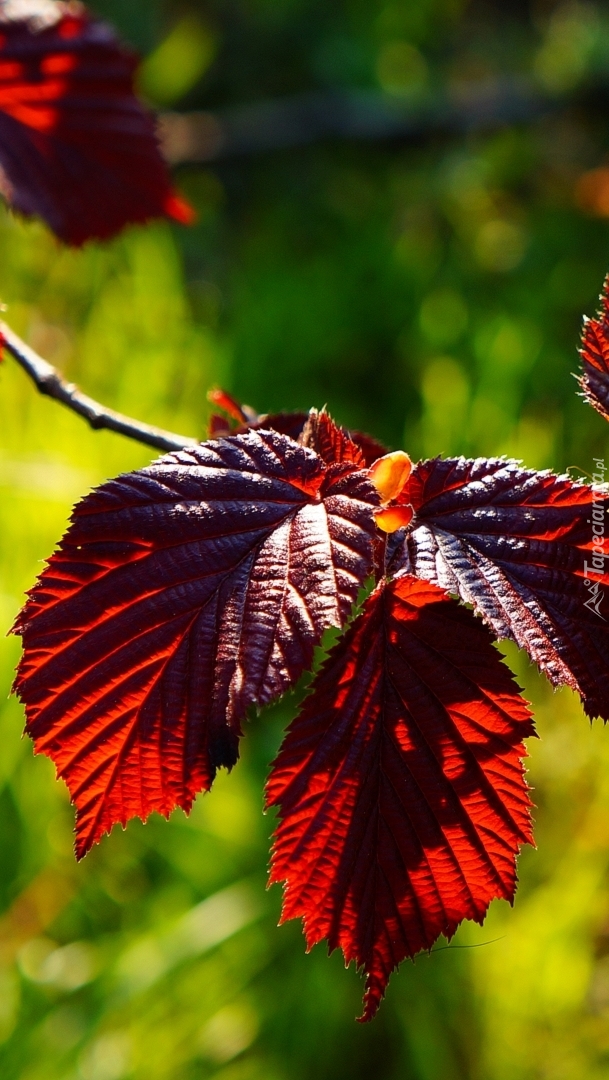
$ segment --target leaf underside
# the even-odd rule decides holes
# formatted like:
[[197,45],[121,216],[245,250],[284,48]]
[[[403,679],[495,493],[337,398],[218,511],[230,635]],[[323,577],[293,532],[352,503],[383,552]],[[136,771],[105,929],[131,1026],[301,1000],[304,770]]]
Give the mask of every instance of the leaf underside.
[[267,784],[267,803],[279,806],[280,820],[273,846],[271,882],[285,882],[282,920],[302,916],[308,948],[327,937],[330,950],[340,946],[346,959],[364,967],[367,977],[362,1021],[373,1018],[392,972],[403,959],[431,946],[440,934],[451,936],[464,917],[481,922],[492,898],[512,899],[516,884],[515,857],[522,843],[532,842],[528,792],[522,768],[523,738],[534,734],[529,711],[483,624],[434,585],[402,575],[372,593],[361,616],[331,652],[299,714],[290,727]]
[[191,220],[191,209],[176,195],[158,147],[153,118],[134,95],[133,82],[136,58],[118,42],[110,27],[90,17],[79,5],[41,2],[0,4],[0,188],[10,204],[25,215],[41,216],[60,239],[77,246],[91,238],[106,239],[130,223],[167,215],[184,222]]
[[[587,715],[609,719],[609,600],[606,591],[609,580],[598,557],[594,570],[593,520],[606,521],[605,501],[595,501],[592,488],[546,472],[537,473],[507,459],[457,459],[425,461],[416,466],[401,498],[414,506],[416,520],[394,563],[460,597],[482,615],[498,638],[509,638],[521,645],[555,685],[566,684],[581,695]],[[603,593],[598,610],[591,608],[586,565]]]
[[231,767],[237,759],[241,722],[250,706],[266,704],[288,689],[311,664],[314,649],[326,627],[344,625],[362,582],[371,571],[376,493],[364,474],[349,463],[327,466],[317,454],[274,432],[258,430],[166,456],[145,469],[106,483],[76,506],[70,528],[33,591],[14,629],[23,637],[24,653],[14,686],[26,705],[27,727],[37,750],[52,758],[77,807],[77,853],[80,857],[116,823],[156,811],[167,815],[178,805],[188,811],[198,791],[210,788],[217,766]]

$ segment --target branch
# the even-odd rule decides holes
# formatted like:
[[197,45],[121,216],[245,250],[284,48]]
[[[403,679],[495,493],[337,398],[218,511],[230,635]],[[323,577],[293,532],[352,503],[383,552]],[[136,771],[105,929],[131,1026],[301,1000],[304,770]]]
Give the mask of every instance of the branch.
[[41,393],[61,403],[86,420],[93,429],[107,429],[162,451],[177,451],[189,445],[198,445],[198,440],[163,430],[140,422],[104,407],[89,397],[81,393],[76,386],[65,381],[56,368],[40,357],[15,334],[4,322],[0,322],[0,343],[13,357],[34,383]]
[[543,94],[535,83],[527,78],[508,76],[466,83],[412,100],[405,100],[374,91],[309,92],[278,99],[265,100],[220,109],[216,112],[166,113],[160,116],[160,136],[164,154],[171,164],[206,162],[246,156],[284,148],[306,145],[325,139],[388,140],[417,140],[438,133],[460,133],[517,123],[530,122],[564,105],[565,99]]

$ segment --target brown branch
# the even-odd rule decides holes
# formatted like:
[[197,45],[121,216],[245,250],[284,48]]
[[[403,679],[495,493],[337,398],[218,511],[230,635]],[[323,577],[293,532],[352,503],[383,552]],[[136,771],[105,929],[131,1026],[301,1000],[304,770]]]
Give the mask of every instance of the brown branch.
[[160,136],[164,154],[171,164],[217,161],[310,144],[326,139],[379,140],[419,140],[439,133],[456,134],[515,123],[532,122],[564,104],[564,99],[543,94],[534,82],[523,77],[504,77],[468,82],[411,101],[372,91],[311,92],[222,108],[214,112],[168,113],[160,115]]
[[76,386],[65,381],[57,369],[40,357],[15,334],[4,322],[0,322],[0,343],[13,357],[34,383],[39,392],[61,403],[86,420],[93,429],[107,429],[162,451],[176,451],[190,445],[198,445],[198,440],[145,424],[107,408],[80,392]]

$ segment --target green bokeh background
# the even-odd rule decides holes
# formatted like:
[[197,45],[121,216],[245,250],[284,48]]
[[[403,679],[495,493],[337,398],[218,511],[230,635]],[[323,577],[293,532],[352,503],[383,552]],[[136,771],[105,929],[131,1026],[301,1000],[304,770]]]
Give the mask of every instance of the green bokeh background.
[[[0,291],[11,325],[88,393],[143,420],[203,438],[208,416],[206,388],[220,384],[261,410],[328,405],[337,420],[366,430],[413,454],[510,454],[534,465],[590,476],[595,456],[609,461],[609,430],[575,395],[576,349],[582,313],[592,313],[609,260],[609,224],[601,213],[581,210],[581,176],[603,165],[609,148],[606,120],[577,95],[609,76],[609,17],[604,3],[468,3],[454,0],[211,0],[207,3],[101,0],[94,6],[146,55],[141,88],[161,108],[213,108],[310,90],[377,89],[404,99],[508,72],[530,74],[547,90],[575,96],[575,102],[526,126],[502,126],[458,138],[422,136],[416,144],[336,141],[178,172],[176,181],[198,209],[198,224],[188,231],[162,223],[127,231],[111,244],[66,251],[38,224],[0,216]],[[298,925],[278,926],[280,890],[264,891],[271,818],[262,815],[262,783],[297,698],[252,717],[240,762],[191,812],[115,830],[78,868],[72,858],[72,811],[47,759],[33,759],[19,704],[9,694],[19,641],[0,638],[0,1075],[7,1080],[298,1080],[599,1080],[609,1078],[609,732],[588,722],[569,691],[553,692],[514,649],[509,657],[535,707],[540,738],[529,746],[538,849],[523,852],[516,905],[495,902],[483,927],[465,924],[451,943],[402,966],[373,1025],[355,1026],[362,981],[321,946],[306,957]],[[38,396],[9,357],[0,368],[0,628],[8,630],[27,590],[62,533],[73,502],[99,481],[151,460],[146,449],[112,434],[90,432],[80,419]]]

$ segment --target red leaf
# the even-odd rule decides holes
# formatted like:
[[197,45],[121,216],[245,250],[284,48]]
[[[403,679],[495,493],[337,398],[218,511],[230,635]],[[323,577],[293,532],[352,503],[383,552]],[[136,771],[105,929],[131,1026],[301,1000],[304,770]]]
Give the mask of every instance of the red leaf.
[[308,413],[297,411],[299,412],[285,412],[259,415],[256,420],[251,422],[249,426],[255,429],[261,428],[274,430],[280,433],[288,436],[296,441],[299,441],[308,418]]
[[[347,429],[336,424],[325,410],[312,409],[308,414],[277,414],[259,418],[261,424],[291,435],[305,445],[310,445],[329,463],[336,461],[352,461],[362,467],[368,467],[388,452],[382,443],[363,433]],[[297,419],[302,415],[304,419],[299,435],[293,434]]]
[[605,280],[601,297],[601,305],[597,319],[584,318],[584,322],[580,354],[582,363],[583,373],[578,379],[585,398],[605,419],[609,421],[609,275]]
[[[221,389],[208,392],[208,399],[222,409],[238,426],[232,429],[234,434],[250,429],[270,429],[289,436],[304,445],[310,445],[329,463],[341,460],[351,460],[366,467],[388,452],[380,442],[365,434],[350,431],[335,424],[324,408],[319,412],[313,408],[309,413],[301,412],[266,414],[257,414],[248,406],[243,406],[231,395]],[[217,416],[211,416],[210,421],[210,436],[229,434],[231,430],[230,423]],[[356,452],[345,443],[345,439],[357,448]]]
[[291,725],[267,786],[267,804],[280,806],[280,822],[273,847],[271,882],[285,881],[283,920],[302,916],[308,949],[325,937],[331,950],[340,946],[346,959],[364,967],[367,975],[363,1021],[373,1018],[391,973],[403,959],[431,946],[440,934],[451,936],[464,917],[481,922],[493,897],[512,899],[516,887],[515,856],[523,843],[532,842],[528,795],[521,760],[524,755],[522,739],[534,733],[529,711],[484,625],[436,587],[407,576],[375,590],[360,617],[330,654],[298,716]]
[[341,428],[336,424],[325,410],[319,411],[315,409],[311,409],[299,440],[301,444],[313,448],[327,464],[346,462],[350,463],[359,468],[366,468],[365,456],[346,430]]
[[154,120],[134,95],[133,80],[136,58],[118,42],[111,28],[89,16],[80,4],[56,3],[49,0],[9,0],[0,5],[0,187],[11,205],[24,214],[41,216],[61,239],[76,246],[91,238],[106,239],[131,222],[142,222],[163,214],[188,224],[193,213],[174,191],[156,139]]
[[383,456],[388,452],[386,447],[376,439],[365,433],[350,430],[349,434],[351,438],[357,445],[363,453],[366,466],[372,465],[379,457]]
[[376,494],[363,473],[348,465],[325,466],[316,454],[273,432],[248,433],[164,457],[147,468],[106,483],[76,506],[71,526],[31,594],[14,630],[23,636],[24,651],[15,686],[26,706],[27,728],[38,751],[52,757],[77,806],[77,854],[81,856],[114,824],[155,810],[167,815],[178,805],[188,811],[198,791],[210,788],[217,766],[231,767],[237,759],[241,722],[250,706],[270,702],[294,683],[312,661],[313,650],[325,628],[343,624],[371,566]]
[[225,412],[230,419],[243,427],[249,426],[249,421],[258,416],[252,417],[238,401],[226,391],[220,388],[216,388],[208,391],[207,396],[208,401]]
[[[270,414],[256,414],[252,409],[250,417],[246,413],[246,409],[250,412],[250,406],[243,406],[224,390],[217,390],[208,393],[208,399],[223,409],[229,419],[216,415],[210,416],[210,436],[216,435],[239,434],[249,430],[273,430],[290,437],[295,441],[299,441],[308,418],[309,413],[301,412]],[[234,423],[237,419],[237,409],[243,414],[241,421]],[[223,399],[222,405],[219,399]]]
[[[327,463],[342,461],[350,461],[365,469],[387,452],[386,448],[378,441],[363,433],[349,430],[336,424],[325,409],[318,412],[315,408],[310,411],[299,441],[314,448]],[[267,418],[276,421],[270,426],[274,427],[279,417]]]
[[593,554],[593,514],[606,523],[605,501],[598,501],[591,488],[547,472],[537,473],[506,459],[434,460],[418,464],[400,498],[414,507],[416,517],[397,563],[473,605],[500,638],[510,638],[524,648],[555,685],[566,684],[581,694],[587,714],[609,719],[609,606],[606,589],[609,579],[603,571],[604,557]]

